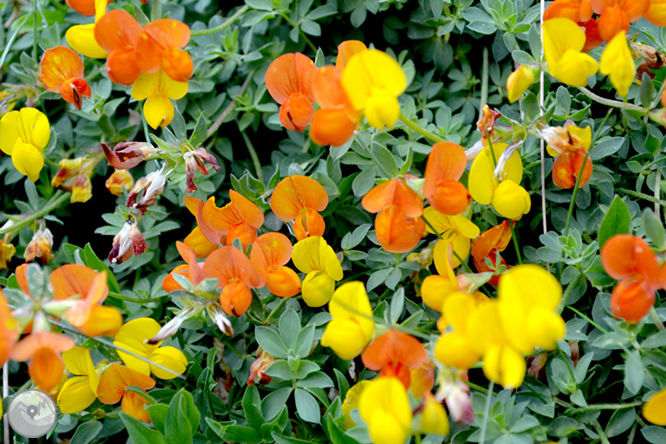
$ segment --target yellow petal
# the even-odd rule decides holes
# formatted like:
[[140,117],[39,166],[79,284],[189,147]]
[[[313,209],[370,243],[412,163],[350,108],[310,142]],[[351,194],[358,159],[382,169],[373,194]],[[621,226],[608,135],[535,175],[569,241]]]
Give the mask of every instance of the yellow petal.
[[407,85],[406,77],[400,65],[390,55],[378,50],[372,49],[356,53],[347,63],[341,78],[343,87],[355,109],[362,110],[366,107],[367,102],[373,94],[374,89],[384,90],[396,99],[405,89]]
[[4,115],[0,121],[0,149],[7,154],[11,155],[17,142],[33,145],[40,153],[46,146],[50,138],[50,126],[47,118],[42,112],[34,108],[23,108],[18,111],[12,111]]
[[543,27],[543,34],[544,54],[550,70],[551,75],[558,78],[557,71],[558,65],[565,53],[569,50],[580,53],[584,47],[586,39],[584,31],[572,20],[565,18],[554,18],[544,22]]
[[375,88],[367,100],[364,111],[369,124],[376,128],[381,129],[386,127],[391,128],[395,125],[400,115],[400,106],[397,97],[384,89]]
[[548,350],[555,350],[557,341],[563,339],[566,333],[566,324],[560,315],[541,307],[536,307],[531,310],[528,315],[525,335],[531,338],[535,346]]
[[165,96],[161,95],[153,95],[148,98],[144,104],[143,109],[144,116],[147,122],[153,129],[157,129],[159,127],[165,127],[169,125],[173,119],[175,111],[173,103]]
[[533,69],[524,65],[520,65],[509,77],[507,81],[508,98],[511,104],[515,102],[522,96],[523,92],[533,84],[535,79],[535,73]]
[[436,343],[434,354],[436,359],[441,363],[447,366],[464,370],[468,369],[477,363],[482,356],[472,349],[470,342],[466,336],[456,331],[454,331],[441,336]]
[[37,180],[44,164],[44,160],[40,151],[32,145],[25,143],[19,142],[14,145],[14,148],[12,154],[12,161],[16,169],[22,174],[27,176],[33,183]]
[[71,26],[66,32],[65,36],[69,46],[77,52],[87,57],[91,58],[100,59],[108,57],[108,52],[103,49],[97,42],[94,36],[94,31],[95,23]]
[[550,73],[555,77],[562,82],[569,85],[581,87],[587,85],[589,76],[596,74],[598,70],[599,66],[596,61],[590,55],[572,50],[567,50],[563,55],[556,66],[556,74]]
[[60,411],[64,414],[71,414],[83,411],[89,407],[96,400],[96,395],[91,389],[88,376],[78,376],[68,379],[61,389],[58,395],[57,401]]
[[322,346],[329,347],[343,360],[349,360],[359,356],[371,338],[365,336],[360,325],[352,320],[351,319],[334,319],[329,322],[327,326],[321,341]]
[[[162,366],[170,369],[179,374],[183,374],[187,367],[188,361],[184,354],[177,348],[170,346],[166,346],[157,349],[151,353],[149,357],[152,361]],[[177,376],[153,365],[149,366],[153,374],[160,379],[172,379]]]
[[567,125],[566,128],[573,142],[572,144],[587,149],[590,147],[592,138],[592,133],[590,125],[585,127],[586,128],[581,128],[574,125]]
[[437,402],[432,395],[426,397],[421,419],[420,426],[422,431],[427,434],[448,435],[450,430],[450,426],[447,414],[442,404]]
[[367,380],[361,380],[356,384],[349,389],[346,394],[341,406],[341,411],[344,416],[345,420],[345,425],[349,428],[354,427],[356,424],[352,419],[350,414],[353,409],[358,407],[360,397],[363,391],[367,386],[371,382]]
[[435,310],[442,311],[443,304],[448,297],[459,290],[459,286],[457,280],[452,280],[444,276],[436,275],[432,275],[425,278],[421,287],[421,293],[424,303]]
[[[446,275],[450,272],[448,270],[456,268],[461,265],[461,259],[465,260],[469,254],[471,244],[470,239],[454,233],[449,235],[445,234],[443,239],[436,242],[433,252],[433,257],[437,271],[441,275]],[[453,245],[453,250],[456,254],[451,253],[451,260],[449,266],[449,249],[448,245]]]
[[[468,182],[469,191],[475,201],[483,205],[487,205],[491,203],[493,195],[499,183],[498,179],[494,175],[494,169],[501,155],[509,145],[503,143],[493,144],[492,149],[489,145],[483,149],[475,159],[470,170]],[[519,184],[522,179],[522,171],[523,173],[522,161],[517,150],[507,161],[504,167],[502,175],[502,180],[509,179]]]
[[645,403],[643,410],[643,416],[651,423],[661,426],[666,426],[666,390],[662,390],[654,395],[654,396]]
[[369,341],[372,337],[374,329],[373,312],[363,283],[358,281],[354,281],[343,284],[335,291],[332,299],[329,304],[329,312],[334,319],[351,319],[359,325],[364,336]]
[[159,91],[160,70],[156,72],[150,73],[142,72],[132,86],[131,96],[137,100],[144,100]]
[[178,82],[172,79],[162,71],[160,71],[161,73],[160,81],[162,90],[166,93],[169,98],[173,100],[177,100],[180,99],[186,95],[188,91],[188,82]]
[[321,236],[310,236],[296,243],[294,246],[292,254],[292,260],[297,269],[302,272],[308,274],[313,271],[324,270],[333,280],[338,281],[343,278],[343,271],[337,256],[334,251]]
[[370,382],[362,392],[359,402],[359,413],[368,426],[370,435],[374,444],[403,444],[409,434],[412,420],[412,413],[406,389],[399,379],[392,377],[381,377]]
[[503,345],[508,343],[503,327],[499,313],[497,301],[495,298],[481,305],[474,312],[470,314],[468,319],[466,336],[475,339],[469,342],[472,347],[479,355],[485,355],[489,349],[497,345]]
[[495,346],[490,348],[483,358],[484,361],[483,368],[484,373],[488,379],[503,386],[505,388],[517,388],[522,384],[526,371],[526,366],[525,359],[513,349],[508,346]]
[[148,357],[160,344],[153,345],[145,343],[146,340],[152,338],[158,333],[161,328],[158,322],[151,318],[144,317],[132,320],[124,324],[120,329],[114,338],[114,342],[124,347],[130,347],[136,350],[142,355]]
[[108,6],[108,1],[106,0],[95,0],[95,22],[96,22],[105,14],[107,6]]
[[80,346],[76,346],[62,353],[63,362],[68,371],[75,375],[86,376],[89,374],[91,367],[94,371],[94,367],[90,355],[89,349]]
[[610,75],[611,82],[621,97],[626,97],[628,93],[628,89],[632,85],[636,75],[636,68],[626,38],[626,31],[621,31],[608,43],[600,59],[600,70],[603,75]]
[[514,220],[520,220],[522,216],[530,211],[531,205],[531,200],[529,194],[523,187],[510,180],[503,180],[496,189],[492,201],[492,205],[501,216]]
[[302,287],[301,291],[304,302],[311,307],[321,307],[330,301],[333,295],[335,288],[335,281],[327,274],[322,270],[321,270],[308,273],[302,283]]

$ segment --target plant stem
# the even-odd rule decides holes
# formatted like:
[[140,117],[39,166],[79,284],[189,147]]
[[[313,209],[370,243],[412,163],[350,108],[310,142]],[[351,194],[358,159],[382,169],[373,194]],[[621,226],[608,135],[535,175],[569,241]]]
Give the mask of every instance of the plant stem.
[[125,296],[121,294],[109,291],[108,296],[112,298],[124,301],[136,303],[138,304],[154,302],[160,302],[163,298],[169,295],[165,295],[161,297],[153,298],[134,298]]
[[39,0],[33,0],[33,55],[33,59],[36,63],[39,61],[37,53],[37,29],[38,31],[37,22],[37,1]]
[[576,414],[588,411],[607,410],[617,410],[631,408],[641,406],[644,402],[633,402],[635,403],[619,404],[612,404],[608,403],[604,404],[595,404],[580,408],[570,409],[570,413]]
[[[654,197],[657,202],[660,198],[661,176],[661,171],[660,167],[656,167],[656,173],[654,191]],[[661,212],[659,208],[659,205],[656,201],[654,204],[654,210],[657,220],[661,221]]]
[[70,193],[59,190],[43,208],[18,222],[12,224],[6,228],[0,230],[0,234],[11,233],[10,240],[22,229],[34,221],[44,216],[58,207],[70,198]]
[[[304,32],[299,29],[299,33],[306,43],[316,55],[317,51],[317,48],[312,42],[305,34]],[[280,16],[286,21],[294,28],[298,26],[286,13],[282,12],[279,12]]]
[[601,442],[604,444],[610,444],[609,440],[598,421],[594,421],[592,424],[595,429],[595,430],[600,437]]
[[662,331],[666,329],[666,328],[660,318],[656,311],[656,310],[653,305],[650,311],[650,314],[655,324],[660,331]]
[[[8,372],[8,362],[5,362],[3,366],[2,372],[3,376],[2,393],[2,398],[7,398],[9,395]],[[4,434],[4,442],[8,443],[10,442],[9,437],[9,427],[7,413],[5,412],[3,420]]]
[[640,112],[641,113],[646,114],[650,111],[645,108],[640,106],[604,98],[595,94],[591,91],[583,87],[577,88],[585,95],[593,100],[597,102],[611,107]]
[[488,421],[489,412],[493,394],[494,382],[490,381],[488,388],[488,391],[486,395],[486,403],[484,409],[483,418],[483,422],[481,427],[479,443],[485,443],[485,438]]
[[415,131],[425,137],[435,142],[444,142],[444,139],[425,129],[420,126],[415,122],[407,117],[401,112],[399,117],[402,122],[409,128]]
[[514,228],[514,224],[510,222],[509,226],[512,234],[512,238],[517,257],[518,263],[522,265],[522,259],[519,245]]
[[241,134],[244,140],[247,147],[254,166],[257,177],[264,184],[264,177],[262,167],[257,154],[250,140],[245,131],[241,131]]
[[615,191],[620,193],[638,198],[666,207],[666,200],[662,200],[646,194],[623,188],[616,188]]
[[565,307],[569,309],[580,316],[587,321],[592,325],[603,333],[608,335],[608,331],[595,322],[590,318],[589,317],[578,310],[571,306],[567,306]]
[[191,37],[195,37],[202,36],[211,35],[222,31],[228,27],[232,24],[242,15],[250,9],[248,5],[244,5],[235,13],[226,20],[220,25],[214,28],[201,30],[195,30],[191,31]]
[[566,305],[570,295],[574,288],[578,283],[581,277],[583,277],[583,273],[581,272],[569,283],[566,289],[556,310],[557,315],[561,313]]
[[222,112],[207,131],[207,138],[213,135],[218,129],[226,118],[233,110],[235,106],[235,102],[238,97],[244,94],[250,83],[254,75],[255,71],[253,69],[249,74],[236,95]]
[[287,300],[287,298],[280,298],[280,300],[278,303],[266,318],[264,322],[267,326],[269,324],[271,319],[274,315],[284,304]]

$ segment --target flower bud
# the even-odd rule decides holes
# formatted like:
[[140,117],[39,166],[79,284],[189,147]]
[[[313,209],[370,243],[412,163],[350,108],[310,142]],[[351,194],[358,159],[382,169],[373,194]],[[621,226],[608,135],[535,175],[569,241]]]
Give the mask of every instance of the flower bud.
[[492,201],[492,205],[499,214],[509,219],[516,220],[520,220],[521,216],[530,212],[531,204],[530,196],[524,188],[511,180],[504,180],[499,185],[495,191]]
[[186,177],[187,193],[191,193],[199,189],[194,182],[195,174],[196,170],[205,175],[209,175],[209,170],[206,163],[210,164],[217,173],[221,170],[215,157],[207,152],[204,148],[199,148],[196,150],[185,153],[184,157],[186,165]]
[[12,243],[6,243],[6,239],[0,239],[0,269],[6,269],[9,262],[16,253],[16,249]]
[[123,188],[129,191],[133,188],[135,182],[130,172],[126,170],[120,170],[116,169],[112,175],[108,178],[105,184],[106,188],[113,194],[117,196],[122,196],[123,192]]
[[102,142],[102,147],[105,155],[108,161],[115,169],[124,170],[133,168],[144,160],[149,158],[157,153],[157,150],[149,144],[141,142],[123,142],[116,145],[112,151],[109,146]]
[[510,103],[514,103],[522,96],[523,92],[533,84],[535,79],[535,71],[528,66],[521,64],[509,77],[507,81],[508,98]]
[[143,253],[147,247],[145,240],[138,228],[132,220],[129,219],[118,234],[114,237],[112,249],[108,256],[109,261],[112,263],[121,263],[130,258],[133,254],[136,255]]
[[54,256],[52,252],[52,248],[54,239],[52,234],[48,228],[42,227],[35,232],[32,239],[25,249],[24,256],[26,263],[38,257],[42,260],[43,263],[48,263]]

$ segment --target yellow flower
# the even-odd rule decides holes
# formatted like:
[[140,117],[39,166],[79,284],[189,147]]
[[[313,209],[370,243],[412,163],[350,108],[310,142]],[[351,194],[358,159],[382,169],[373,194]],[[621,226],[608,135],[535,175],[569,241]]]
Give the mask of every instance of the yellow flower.
[[[105,58],[109,55],[97,42],[94,36],[95,23],[89,24],[71,26],[67,31],[65,37],[70,47],[79,53],[90,58]],[[107,0],[95,0],[95,22],[96,22],[105,14],[107,5]]]
[[444,408],[441,403],[437,402],[432,395],[433,394],[428,393],[425,398],[421,421],[420,423],[421,431],[426,434],[448,435],[450,431],[450,426],[448,417]]
[[543,23],[543,39],[545,56],[551,75],[565,84],[581,87],[587,85],[588,77],[595,74],[599,68],[597,62],[589,55],[581,52],[585,44],[586,39],[585,32],[574,22],[567,18],[553,18]]
[[310,236],[294,244],[292,255],[292,260],[297,269],[307,275],[303,281],[301,293],[306,304],[312,307],[320,307],[327,303],[332,298],[336,281],[343,279],[343,271],[336,254],[321,236]]
[[435,358],[443,364],[465,370],[477,363],[484,350],[477,350],[471,345],[474,341],[468,333],[471,320],[487,300],[477,298],[473,295],[457,291],[446,298],[442,306],[442,316],[445,321],[454,330],[440,337],[435,346]]
[[600,59],[600,72],[605,75],[609,75],[612,84],[620,96],[626,97],[630,86],[632,85],[636,75],[636,69],[626,37],[626,32],[623,30],[613,37],[606,47]]
[[512,347],[504,345],[495,345],[489,349],[483,358],[483,369],[484,373],[488,379],[500,384],[505,388],[516,388],[522,385],[526,371],[526,366],[525,359],[515,350]]
[[113,194],[117,196],[123,196],[123,188],[128,191],[132,189],[135,182],[131,173],[127,170],[118,170],[116,169],[113,174],[109,177],[105,183],[106,188]]
[[358,408],[360,397],[364,390],[371,382],[367,380],[361,380],[349,389],[346,394],[341,406],[341,411],[344,416],[345,424],[348,429],[356,426],[356,424],[351,417],[351,412],[354,408]]
[[62,358],[67,370],[75,376],[67,380],[61,389],[58,394],[57,401],[59,408],[62,413],[77,413],[83,411],[91,405],[96,399],[97,388],[99,384],[99,375],[91,359],[89,350],[84,347],[76,346],[67,351],[63,352]]
[[[171,346],[160,347],[161,341],[156,344],[150,344],[146,342],[157,334],[162,327],[152,318],[138,318],[123,325],[115,337],[114,344],[146,358],[179,374],[184,373],[188,363],[186,358],[182,352],[176,348]],[[146,375],[150,375],[151,371],[157,377],[161,379],[172,379],[177,376],[122,351],[118,350],[119,355],[128,368],[141,372]]]
[[50,138],[50,126],[47,118],[42,112],[34,108],[23,108],[18,111],[12,111],[4,115],[0,121],[0,149],[12,157],[12,161],[16,169],[22,174],[27,176],[33,183],[37,180],[44,163],[42,153]]
[[4,239],[0,239],[0,269],[6,269],[8,263],[16,253],[16,249],[12,243],[6,243]]
[[[446,267],[455,268],[461,264],[460,259],[464,260],[469,255],[470,247],[470,240],[479,236],[480,232],[479,228],[467,218],[461,214],[452,216],[441,213],[431,207],[424,209],[424,216],[437,231],[442,235],[444,239],[438,241],[433,252],[434,256],[435,265],[439,274],[443,275],[447,274]],[[448,254],[448,244],[453,244],[453,251],[458,255],[452,254],[450,265],[445,263],[444,259]],[[434,232],[432,228],[428,226],[426,231]]]
[[666,390],[661,390],[646,402],[643,408],[643,416],[651,423],[661,426],[666,426]]
[[508,98],[511,104],[520,99],[525,90],[533,84],[535,79],[535,71],[530,67],[521,64],[508,78],[507,82]]
[[[322,338],[321,345],[332,348],[341,359],[348,360],[359,355],[372,338],[374,330],[373,312],[366,292],[362,282],[354,281],[342,285],[334,293],[329,305],[329,310],[333,319],[329,322]],[[305,281],[303,287],[305,288]]]
[[400,106],[397,97],[402,94],[406,88],[407,84],[406,76],[398,63],[386,53],[375,49],[358,52],[348,61],[342,75],[342,85],[354,108],[359,111],[364,111],[369,124],[380,129],[394,126],[400,115]]
[[521,186],[510,180],[503,180],[498,186],[493,195],[492,205],[499,214],[506,218],[514,220],[520,220],[522,216],[530,211],[531,205],[530,197],[527,191]]
[[406,389],[399,379],[392,377],[379,377],[369,383],[362,393],[359,403],[359,413],[368,426],[370,436],[374,444],[403,444],[410,434],[412,418],[412,413]]
[[173,80],[161,69],[153,73],[148,73],[142,72],[134,83],[131,92],[132,97],[138,100],[142,100],[147,99],[143,106],[143,112],[147,122],[154,130],[160,127],[165,127],[170,124],[174,116],[174,107],[170,99],[177,100],[185,96],[188,90],[188,86],[187,82],[178,82]]

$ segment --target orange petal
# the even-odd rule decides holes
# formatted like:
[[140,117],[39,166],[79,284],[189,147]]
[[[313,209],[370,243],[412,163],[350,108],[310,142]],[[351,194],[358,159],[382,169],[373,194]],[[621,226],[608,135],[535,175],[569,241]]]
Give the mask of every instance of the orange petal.
[[190,28],[185,24],[177,20],[171,19],[159,19],[147,24],[144,28],[145,32],[147,33],[158,42],[161,47],[165,49],[176,48],[181,48],[187,45],[190,39]]
[[272,232],[263,235],[257,238],[253,245],[250,257],[251,261],[259,271],[264,272],[270,267],[277,266],[281,266],[287,264],[291,258],[291,254],[293,249],[291,242],[284,234],[277,232]]
[[338,54],[336,60],[336,66],[340,71],[344,70],[346,64],[352,56],[362,51],[367,50],[367,46],[363,42],[356,40],[349,40],[341,43],[338,47]]
[[225,244],[229,246],[233,245],[233,241],[237,239],[241,241],[242,248],[246,250],[248,246],[254,242],[257,237],[257,230],[254,228],[244,223],[243,223],[230,227],[227,232]]
[[161,69],[163,54],[166,48],[165,48],[159,44],[160,43],[144,30],[141,34],[136,45],[136,57],[138,65],[141,71],[151,73],[156,72]]
[[637,323],[645,317],[653,306],[655,301],[655,294],[654,290],[646,289],[643,280],[626,279],[618,284],[614,290],[611,299],[611,310],[614,316],[625,320],[630,323]]
[[432,194],[426,196],[430,204],[440,213],[448,215],[456,215],[465,212],[472,200],[471,194],[463,184],[454,180],[442,180],[436,185]]
[[252,298],[252,293],[246,284],[240,280],[235,279],[224,286],[221,292],[220,299],[220,304],[227,314],[239,317],[245,313],[251,304]]
[[71,8],[77,12],[85,16],[89,17],[94,16],[96,12],[95,7],[95,0],[66,0],[66,4]]
[[[648,11],[651,5],[651,0],[625,0],[622,4],[622,8],[627,15],[628,15],[631,22],[637,21],[645,15]],[[659,3],[656,0],[655,3]]]
[[[84,299],[92,287],[94,280],[99,273],[88,267],[76,264],[66,264],[52,272],[50,276],[51,284],[54,290],[53,294],[53,298],[57,300],[62,300],[67,299],[75,295],[79,295]],[[103,297],[109,292],[107,287],[106,293]]]
[[153,388],[156,382],[148,376],[119,364],[113,363],[104,371],[100,379],[97,391],[97,398],[104,404],[115,404],[120,401],[127,387],[136,386],[146,390]]
[[21,290],[32,298],[32,295],[30,295],[27,278],[27,268],[29,264],[21,264],[16,268],[15,273],[16,278],[19,286]]
[[133,417],[145,423],[150,423],[150,417],[145,407],[149,405],[148,401],[138,393],[129,391],[131,392],[126,392],[122,398],[121,409],[124,413]]
[[[474,242],[472,249],[472,255],[474,264],[478,272],[493,271],[485,264],[485,258],[489,258],[492,263],[495,263],[498,252],[503,250],[507,247],[512,235],[509,224],[510,220],[504,220],[501,224],[486,231],[480,235],[478,239]],[[494,276],[491,280],[491,285],[497,285],[500,276]],[[506,265],[504,259],[500,256],[502,264]]]
[[310,208],[300,213],[294,221],[293,230],[295,236],[299,241],[311,236],[323,236],[325,229],[325,222],[321,215],[316,211]]
[[394,204],[405,216],[414,218],[423,214],[423,205],[422,198],[406,184],[405,180],[399,179],[393,179],[374,187],[363,197],[362,204],[365,210],[371,213],[377,213]]
[[464,149],[458,145],[450,142],[439,142],[434,145],[428,157],[424,177],[423,191],[424,197],[429,200],[435,194],[435,189],[439,183],[445,180],[450,180],[457,181],[462,175],[465,170],[467,161]]
[[421,342],[409,335],[395,330],[390,330],[380,336],[368,346],[362,355],[363,364],[369,369],[378,371],[390,364],[395,364],[400,363],[411,368],[417,368],[429,362],[428,356]]
[[591,18],[589,20],[582,24],[585,30],[586,41],[582,52],[588,52],[601,45],[604,41],[601,37],[599,33],[598,23],[595,19]]
[[315,180],[306,176],[294,175],[283,179],[276,187],[273,193],[270,204],[273,211],[278,218],[285,222],[293,221],[302,209],[307,208],[311,208],[320,212],[325,210],[328,204],[328,196],[324,188]]
[[95,24],[95,39],[100,46],[109,53],[119,50],[124,50],[135,47],[143,30],[140,24],[130,14],[123,10],[112,10],[102,16]]
[[80,56],[76,52],[69,48],[62,46],[57,46],[46,51],[41,59],[39,75],[47,90],[58,93],[61,89],[61,87],[66,80],[74,78],[83,78],[84,74],[84,70],[83,63]]
[[185,261],[188,265],[188,270],[189,274],[188,277],[193,284],[196,285],[203,279],[203,273],[197,261],[197,256],[195,252],[192,248],[181,242],[177,241],[176,244],[178,250],[181,256]]
[[254,228],[260,228],[264,222],[264,218],[263,214],[257,205],[239,193],[233,190],[229,191],[230,198],[234,208],[234,211],[238,213],[242,222]]
[[267,271],[266,286],[273,294],[282,297],[291,297],[300,293],[301,289],[301,283],[300,279],[294,270],[285,266],[279,266],[277,267],[272,267]]
[[58,385],[63,378],[65,368],[60,355],[49,348],[40,348],[35,353],[28,366],[28,372],[30,377],[38,388],[49,393]]
[[385,250],[394,253],[403,253],[409,251],[415,247],[421,239],[425,233],[426,225],[421,218],[411,219],[408,218],[394,206],[391,206],[379,213],[375,220],[376,238]]
[[186,207],[190,212],[190,213],[196,217],[198,211],[198,207],[203,206],[204,202],[200,199],[195,198],[193,197],[187,196],[184,198],[184,202],[186,206]]
[[568,18],[577,23],[581,21],[580,5],[579,2],[574,0],[575,1],[555,1],[546,8],[544,15],[544,21],[554,18]]
[[329,145],[336,146],[342,145],[351,138],[358,127],[358,120],[351,119],[346,111],[342,110],[326,109],[318,109],[315,114],[310,127],[310,136],[313,142],[319,145],[325,146]]
[[634,253],[638,241],[642,241],[641,247],[645,246],[649,251],[653,250],[641,239],[629,234],[619,234],[609,239],[604,245],[601,252],[602,263],[608,275],[617,280],[622,280],[639,273],[638,267]]
[[130,47],[126,49],[121,49],[114,51],[108,56],[106,66],[107,75],[112,82],[127,85],[133,84],[137,79],[141,71],[138,65],[137,58],[134,49]]
[[293,54],[289,53],[281,56],[271,63],[265,75],[265,83],[270,95],[280,104],[286,101],[288,97],[295,93],[299,92],[305,96],[312,102],[315,100],[312,88],[312,78],[316,69],[311,59],[300,53]]
[[435,377],[435,370],[433,365],[429,362],[417,368],[410,369],[411,378],[411,382],[409,389],[413,395],[417,398],[423,397],[425,393],[430,393],[434,387]]
[[77,109],[81,109],[83,97],[90,98],[91,96],[91,90],[86,81],[80,78],[70,78],[63,83],[60,88],[60,92],[64,100],[75,105]]
[[193,63],[189,54],[184,50],[176,48],[172,48],[165,51],[162,58],[162,68],[167,76],[168,76],[175,81],[180,82],[187,82],[192,77],[193,71]]
[[219,278],[218,289],[235,279],[243,281],[247,286],[255,288],[262,286],[264,284],[261,276],[249,259],[240,251],[234,247],[228,246],[224,246],[213,252],[206,260],[203,267],[203,278]]
[[[554,184],[559,187],[565,189],[573,188],[586,156],[586,150],[579,150],[572,153],[564,153],[558,156],[555,160],[552,171]],[[588,157],[583,170],[583,175],[580,180],[579,189],[586,185],[592,175],[593,167],[592,160]]]
[[52,350],[56,353],[60,353],[64,351],[68,350],[74,346],[74,341],[70,338],[64,335],[50,332],[36,332],[29,335],[17,343],[12,352],[11,359],[20,362],[24,362],[30,359],[41,349],[48,349]]
[[168,293],[177,290],[184,290],[184,288],[177,282],[173,276],[175,274],[179,274],[188,277],[189,275],[189,265],[178,265],[172,272],[167,275],[163,281],[162,286],[164,290]]
[[314,114],[314,109],[312,101],[298,91],[288,97],[282,104],[279,111],[280,120],[283,126],[289,130],[296,130],[301,133],[307,126],[313,118]]
[[630,25],[630,19],[626,12],[618,5],[606,6],[597,21],[598,24],[599,34],[605,41],[609,41],[618,33],[623,30],[628,33]]

